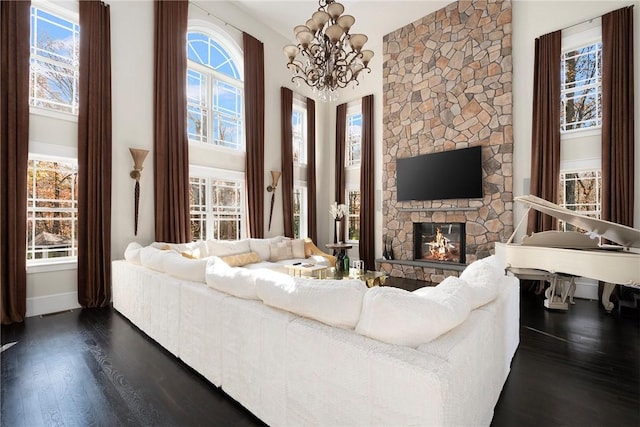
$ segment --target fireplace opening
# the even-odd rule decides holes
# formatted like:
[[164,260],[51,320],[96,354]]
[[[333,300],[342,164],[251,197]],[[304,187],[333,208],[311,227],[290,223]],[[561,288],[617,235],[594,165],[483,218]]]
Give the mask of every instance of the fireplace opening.
[[414,230],[414,259],[419,260],[438,261],[442,262],[465,263],[465,223],[431,223],[423,222],[413,224]]

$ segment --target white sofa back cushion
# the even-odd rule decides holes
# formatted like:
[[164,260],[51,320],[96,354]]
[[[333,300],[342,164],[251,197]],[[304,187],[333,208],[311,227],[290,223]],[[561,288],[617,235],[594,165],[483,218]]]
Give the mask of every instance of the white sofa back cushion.
[[464,280],[469,284],[471,291],[471,299],[470,301],[472,310],[488,303],[494,300],[498,294],[499,290],[499,282],[504,275],[504,271],[499,268],[495,262],[495,256],[491,256],[486,258],[478,260],[470,264],[460,275],[460,279]]
[[323,280],[299,278],[294,278],[285,274],[273,273],[268,276],[260,276],[256,281],[258,296],[267,305],[284,310],[334,326],[351,329],[357,324],[362,307],[362,301],[367,289],[366,285],[361,280]]
[[448,277],[439,286],[422,288],[420,292],[414,293],[397,288],[387,287],[374,287],[369,289],[364,298],[362,313],[355,330],[359,333],[387,343],[414,347],[432,340],[462,323],[468,316],[470,312],[469,296],[470,291],[467,283],[454,277]]
[[125,260],[129,262],[137,265],[141,264],[140,256],[140,252],[143,247],[139,243],[135,242],[130,242],[127,246],[124,252],[124,256]]
[[175,252],[169,252],[164,258],[164,271],[171,276],[181,279],[194,282],[205,283],[205,274],[207,263],[207,259],[189,259]]
[[244,239],[240,240],[229,241],[225,240],[207,240],[208,254],[211,256],[219,256],[217,257],[233,255],[244,253],[251,252],[250,244],[249,239]]
[[179,254],[171,250],[164,250],[158,249],[152,246],[148,246],[140,249],[140,262],[142,266],[161,272],[165,272],[164,267],[164,258],[167,256],[180,256]]
[[231,267],[221,259],[215,256],[209,258],[206,268],[206,282],[209,287],[233,296],[244,299],[248,299],[259,300],[256,289],[256,278],[261,275],[266,275],[270,274],[269,270],[250,270],[240,267]]

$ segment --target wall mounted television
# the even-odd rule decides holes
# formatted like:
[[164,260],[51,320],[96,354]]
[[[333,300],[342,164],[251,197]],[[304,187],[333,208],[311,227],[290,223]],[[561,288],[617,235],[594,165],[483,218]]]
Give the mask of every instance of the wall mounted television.
[[482,158],[480,145],[468,148],[460,149],[423,155],[407,158],[400,158],[396,159],[397,187],[397,201],[483,198],[482,167]]

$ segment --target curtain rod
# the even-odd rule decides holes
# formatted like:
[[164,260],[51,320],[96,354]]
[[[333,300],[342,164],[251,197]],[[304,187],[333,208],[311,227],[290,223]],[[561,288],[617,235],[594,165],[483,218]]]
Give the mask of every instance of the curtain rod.
[[210,12],[196,2],[192,0],[190,0],[189,3],[196,7],[207,14],[209,16],[214,18],[224,25],[232,28],[241,33],[244,33],[245,31],[239,28],[234,25],[227,22],[215,15]]
[[[565,27],[560,30],[567,30],[578,26],[587,23],[591,23],[593,20],[601,18],[604,14],[602,15],[590,18],[584,20],[566,27]],[[635,5],[629,5],[615,10],[617,10],[627,8],[633,8],[634,6]],[[609,13],[611,12],[606,12]]]

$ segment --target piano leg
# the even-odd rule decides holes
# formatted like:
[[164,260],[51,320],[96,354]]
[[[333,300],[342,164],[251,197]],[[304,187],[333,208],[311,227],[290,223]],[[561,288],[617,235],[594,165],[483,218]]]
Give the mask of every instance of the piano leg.
[[576,285],[575,284],[575,276],[557,274],[553,274],[549,279],[550,287],[546,290],[545,295],[546,298],[544,302],[544,306],[549,309],[558,310],[568,310],[567,297],[572,305],[574,304],[573,297]]
[[611,283],[605,282],[603,288],[601,299],[602,304],[606,311],[609,313],[611,312],[614,306],[614,305],[610,300],[611,295],[616,285]]

